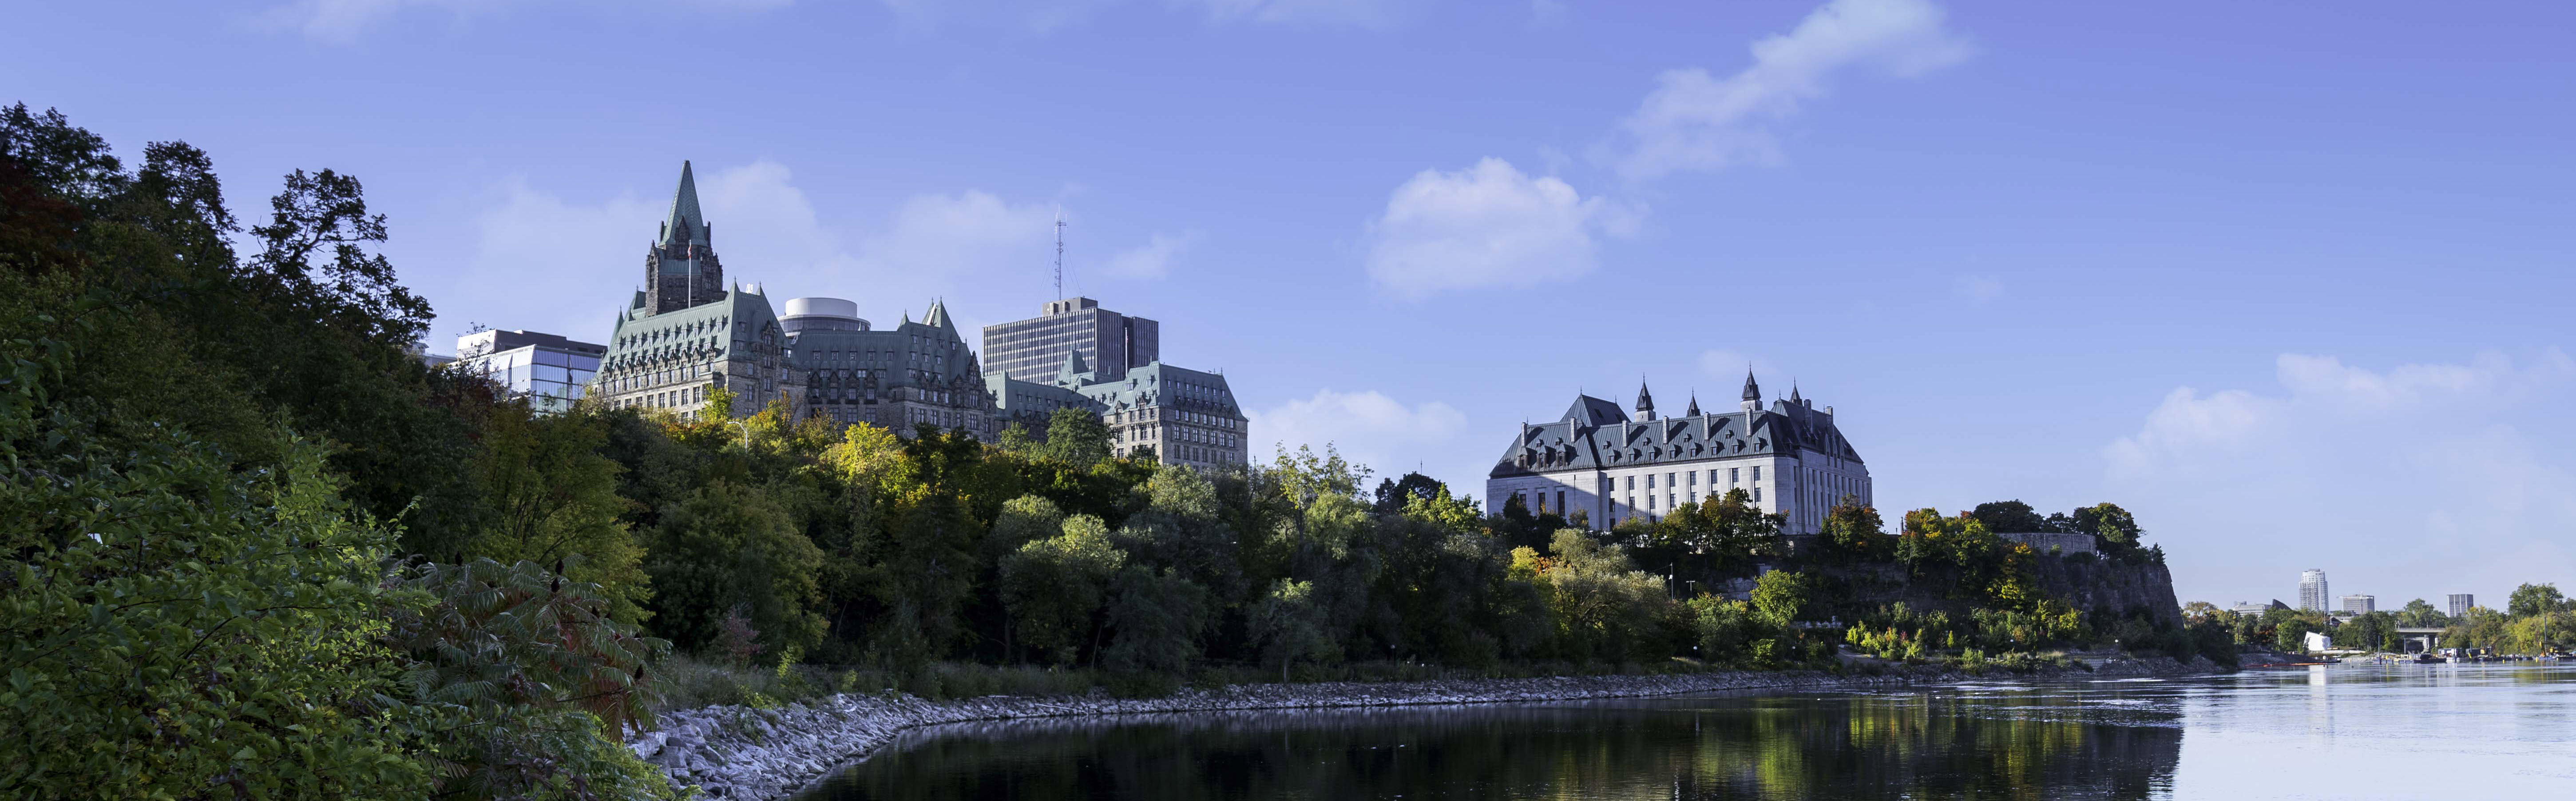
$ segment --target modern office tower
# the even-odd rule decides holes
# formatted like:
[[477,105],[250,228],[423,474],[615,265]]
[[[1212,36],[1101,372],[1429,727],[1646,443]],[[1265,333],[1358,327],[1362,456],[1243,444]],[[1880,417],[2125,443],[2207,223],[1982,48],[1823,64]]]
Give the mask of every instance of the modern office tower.
[[608,347],[590,393],[611,408],[663,409],[684,419],[693,419],[704,410],[711,392],[721,389],[732,392],[731,415],[739,417],[758,413],[774,401],[787,401],[792,419],[803,419],[804,377],[788,359],[786,334],[768,299],[757,285],[727,285],[712,245],[712,228],[701,212],[690,167],[686,162],[669,212],[648,252],[644,286],[617,315]]
[[2464,617],[2469,609],[2475,607],[2474,594],[2462,593],[2460,594],[2448,594],[2447,599],[2448,615],[2454,618]]
[[2365,594],[2343,595],[2340,600],[2341,609],[2343,613],[2354,615],[2367,614],[2375,611],[2375,596]]
[[485,330],[461,336],[457,341],[457,354],[449,368],[483,376],[497,384],[509,399],[525,400],[537,414],[552,414],[569,410],[584,394],[606,351],[605,346],[572,340],[558,335],[518,330]]
[[1522,424],[1515,440],[1490,471],[1486,497],[1491,508],[1498,509],[1517,496],[1531,513],[1586,514],[1590,526],[1607,529],[1628,518],[1655,519],[1677,507],[1741,488],[1761,511],[1787,514],[1786,534],[1818,533],[1827,510],[1847,496],[1865,505],[1872,503],[1872,484],[1866,465],[1836,427],[1833,407],[1818,407],[1794,391],[1764,409],[1760,387],[1748,372],[1738,411],[1703,414],[1694,397],[1682,415],[1658,418],[1650,393],[1641,385],[1634,420],[1614,402],[1582,394],[1554,421]]
[[2299,586],[2299,609],[2306,611],[2330,611],[2328,584],[2325,572],[2321,569],[2310,569],[2303,571]]
[[783,324],[789,336],[791,364],[804,379],[803,416],[821,417],[844,423],[868,423],[891,429],[900,436],[911,437],[922,422],[944,429],[958,429],[987,442],[998,440],[1001,418],[975,353],[967,347],[942,302],[932,302],[919,323],[906,316],[896,327],[878,331],[856,315],[856,304],[837,298],[808,297],[788,300]]
[[982,332],[983,366],[986,372],[1007,374],[1010,378],[1046,385],[1060,384],[1067,353],[1075,354],[1099,376],[1124,376],[1129,370],[1159,361],[1159,324],[1155,320],[1124,315],[1099,307],[1096,300],[1077,297],[1044,303],[1039,317],[987,326]]

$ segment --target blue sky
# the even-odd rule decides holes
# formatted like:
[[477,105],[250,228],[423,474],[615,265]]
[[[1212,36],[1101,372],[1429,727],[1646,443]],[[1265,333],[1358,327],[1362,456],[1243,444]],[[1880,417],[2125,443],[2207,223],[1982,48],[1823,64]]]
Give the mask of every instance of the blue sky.
[[942,296],[966,326],[1025,317],[1048,298],[1052,216],[1068,218],[1068,290],[1162,322],[1168,361],[1227,371],[1262,440],[1333,442],[1386,475],[1420,467],[1472,491],[1516,422],[1558,414],[1578,389],[1629,402],[1642,375],[1665,404],[1733,399],[1744,366],[1838,410],[1889,511],[2018,497],[2050,511],[2109,499],[2131,508],[2169,552],[2185,600],[2293,599],[2300,568],[2328,569],[2336,591],[2403,600],[2467,591],[2494,605],[2518,581],[2576,582],[2576,361],[2569,356],[2576,71],[2569,7],[2539,3],[2468,11],[2400,3],[2339,3],[2331,14],[2259,4],[2015,4],[1913,0],[1619,4],[1321,0],[826,3],[783,0],[311,0],[277,3],[50,3],[13,11],[21,36],[0,54],[8,99],[59,108],[133,154],[148,140],[181,138],[211,150],[246,218],[289,169],[330,167],[359,175],[392,225],[391,259],[440,310],[438,350],[471,323],[600,338],[634,280],[682,159],[694,160],[729,275],[785,296],[846,296],[882,324]]

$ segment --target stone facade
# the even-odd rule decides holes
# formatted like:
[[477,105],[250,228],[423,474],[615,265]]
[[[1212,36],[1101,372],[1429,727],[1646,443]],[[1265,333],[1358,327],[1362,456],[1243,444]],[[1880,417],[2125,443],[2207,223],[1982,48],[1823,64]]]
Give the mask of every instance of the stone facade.
[[1584,514],[1594,527],[1606,529],[1630,518],[1656,519],[1679,505],[1744,488],[1760,510],[1787,515],[1785,534],[1817,534],[1828,509],[1847,497],[1865,505],[1874,503],[1867,466],[1835,427],[1832,407],[1818,408],[1795,392],[1764,409],[1759,386],[1748,373],[1738,412],[1702,414],[1695,397],[1681,417],[1657,418],[1650,392],[1641,386],[1635,420],[1610,401],[1582,395],[1557,420],[1526,424],[1489,474],[1486,501],[1497,510],[1517,496],[1532,513]]
[[1248,469],[1249,463],[1248,417],[1243,414],[1224,375],[1151,362],[1115,374],[1092,370],[1078,353],[1067,353],[1055,383],[1026,382],[997,372],[984,376],[988,392],[1000,402],[1003,417],[1039,435],[1056,408],[1083,408],[1101,416],[1111,431],[1113,448],[1124,454],[1151,447],[1161,463],[1190,465],[1204,471]]
[[[932,302],[920,323],[908,317],[892,329],[870,330],[863,320],[849,319],[858,325],[810,325],[806,315],[791,315],[799,324],[791,339],[792,363],[806,376],[802,414],[847,423],[870,423],[910,437],[923,422],[945,429],[960,429],[986,442],[999,441],[1001,413],[987,389],[976,355],[965,343],[942,303]],[[821,298],[801,298],[790,302],[791,309],[818,301],[847,302]]]

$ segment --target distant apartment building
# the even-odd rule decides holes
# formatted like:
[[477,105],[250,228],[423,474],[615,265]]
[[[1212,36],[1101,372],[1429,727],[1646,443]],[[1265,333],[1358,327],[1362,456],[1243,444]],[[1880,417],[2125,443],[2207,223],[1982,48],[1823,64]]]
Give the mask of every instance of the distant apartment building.
[[1098,376],[1124,376],[1129,370],[1159,361],[1159,322],[1103,309],[1093,298],[1077,297],[1043,303],[1041,316],[983,327],[983,369],[988,373],[1000,373],[1019,380],[1048,385],[1061,383],[1068,353],[1076,355]]
[[2475,606],[2474,595],[2465,593],[2447,595],[2447,608],[2449,616],[2455,618],[2464,617],[2470,608]]
[[2331,609],[2326,573],[2321,569],[2310,569],[2303,571],[2299,585],[2299,610],[2325,612]]
[[520,330],[486,330],[463,335],[457,339],[457,351],[450,368],[485,377],[498,385],[506,399],[525,400],[539,415],[566,412],[583,396],[607,349],[602,345],[577,341],[558,335]]
[[2340,600],[2340,611],[2346,614],[2354,615],[2367,614],[2375,611],[2375,596],[2366,594],[2343,595]]

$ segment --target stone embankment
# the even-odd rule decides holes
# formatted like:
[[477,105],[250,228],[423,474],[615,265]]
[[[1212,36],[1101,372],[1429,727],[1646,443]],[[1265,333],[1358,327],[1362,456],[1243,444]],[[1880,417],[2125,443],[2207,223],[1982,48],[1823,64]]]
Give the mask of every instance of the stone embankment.
[[[1077,716],[1509,703],[1648,697],[1751,690],[1834,689],[1964,680],[1969,675],[1943,670],[1925,669],[1881,675],[1832,675],[1807,671],[1749,672],[1401,682],[1238,685],[1215,690],[1186,689],[1163,698],[1122,699],[1103,696],[1045,698],[996,696],[935,703],[905,694],[845,694],[765,710],[739,706],[717,706],[664,713],[659,729],[630,738],[628,745],[644,760],[661,768],[675,786],[697,785],[711,799],[774,799],[790,794],[917,727],[954,723]],[[2076,675],[2099,676],[2179,675],[2212,671],[2205,660],[2186,665],[2158,658],[2113,662]]]

